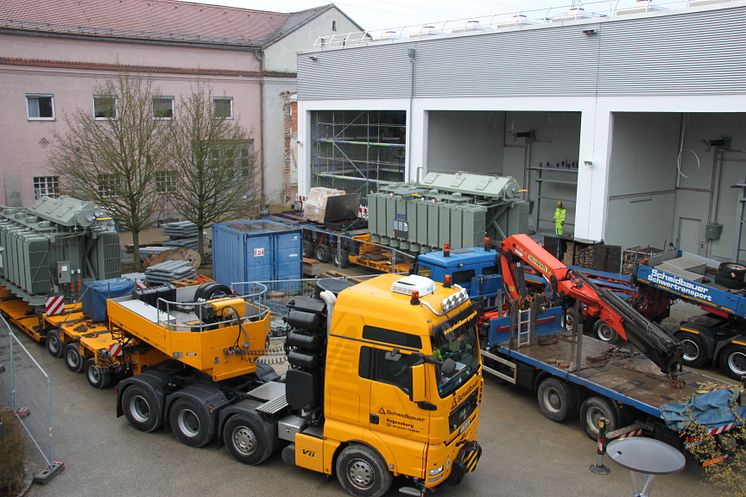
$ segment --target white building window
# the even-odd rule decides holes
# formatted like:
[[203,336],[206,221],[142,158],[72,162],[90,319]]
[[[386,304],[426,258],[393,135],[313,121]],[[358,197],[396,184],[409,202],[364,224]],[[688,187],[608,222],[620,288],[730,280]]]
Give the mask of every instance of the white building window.
[[156,184],[156,191],[159,193],[172,193],[176,191],[176,177],[174,171],[158,171],[155,176]]
[[118,118],[117,107],[117,101],[116,97],[110,96],[93,96],[94,110],[94,116],[96,120],[109,120]]
[[214,117],[218,118],[229,119],[233,119],[233,97],[213,97],[213,113]]
[[59,176],[43,176],[41,177],[33,177],[33,187],[34,199],[37,200],[43,197],[57,198],[60,194],[59,187]]
[[153,107],[153,115],[154,119],[159,119],[168,120],[173,119],[174,113],[174,97],[157,96],[159,97],[153,97],[152,103]]
[[54,120],[54,99],[53,95],[47,94],[26,94],[27,106],[27,120]]
[[113,174],[102,174],[98,176],[98,189],[100,197],[113,197],[117,195],[118,189],[118,184],[119,180],[117,175]]
[[332,31],[337,31],[337,27],[336,20],[333,20],[332,23]]

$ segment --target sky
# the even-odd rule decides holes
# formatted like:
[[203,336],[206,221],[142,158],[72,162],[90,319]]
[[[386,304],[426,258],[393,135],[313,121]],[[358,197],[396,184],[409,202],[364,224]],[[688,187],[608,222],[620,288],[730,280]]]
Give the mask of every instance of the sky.
[[[282,12],[296,11],[320,6],[333,2],[349,16],[366,30],[377,30],[402,26],[418,25],[443,21],[521,12],[531,18],[541,18],[567,11],[573,0],[397,0],[200,0],[190,0],[199,2]],[[584,9],[598,13],[608,13],[618,6],[634,4],[636,0],[587,0],[581,2]],[[686,5],[686,1],[672,0],[655,0],[655,4],[674,8]]]

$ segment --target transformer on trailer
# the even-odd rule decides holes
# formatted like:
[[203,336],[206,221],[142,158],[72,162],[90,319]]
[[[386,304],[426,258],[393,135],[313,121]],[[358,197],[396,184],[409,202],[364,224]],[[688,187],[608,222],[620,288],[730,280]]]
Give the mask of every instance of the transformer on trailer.
[[461,172],[453,174],[431,172],[419,183],[399,183],[381,186],[378,192],[368,195],[369,227],[372,241],[414,253],[432,251],[447,243],[453,248],[470,247],[480,245],[485,235],[499,241],[512,234],[528,232],[529,203],[521,198],[518,184],[514,178],[471,174]]
[[119,277],[121,273],[121,254],[118,234],[110,217],[93,203],[65,197],[55,199],[46,197],[38,200],[29,208],[1,208],[0,213],[0,283],[15,295],[34,306],[44,304],[49,294],[62,294],[70,296],[78,292],[83,279],[106,279]]

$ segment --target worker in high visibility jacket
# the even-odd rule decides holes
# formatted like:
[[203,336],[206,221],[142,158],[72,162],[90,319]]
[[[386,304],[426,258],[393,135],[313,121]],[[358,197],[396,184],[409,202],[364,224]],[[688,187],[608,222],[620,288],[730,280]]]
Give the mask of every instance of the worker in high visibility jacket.
[[555,235],[560,236],[564,235],[564,226],[566,218],[567,211],[564,207],[562,201],[557,201],[556,208],[554,213],[555,231]]

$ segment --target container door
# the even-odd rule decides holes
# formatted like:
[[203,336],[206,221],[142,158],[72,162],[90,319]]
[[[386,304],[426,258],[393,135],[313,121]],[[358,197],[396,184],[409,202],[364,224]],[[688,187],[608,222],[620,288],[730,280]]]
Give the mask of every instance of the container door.
[[245,256],[246,264],[244,281],[268,281],[273,280],[272,267],[272,250],[270,236],[265,235],[253,236],[245,238]]
[[[300,280],[302,277],[302,243],[301,234],[297,232],[279,233],[274,236],[274,270],[273,279],[278,280]],[[293,287],[300,282],[293,281],[292,284],[288,283],[287,288],[281,288],[282,291],[290,292]]]

